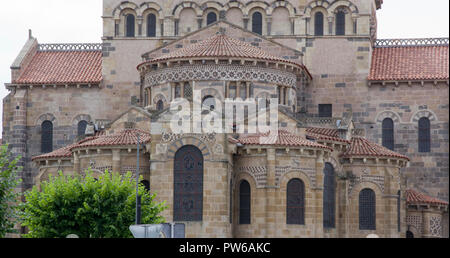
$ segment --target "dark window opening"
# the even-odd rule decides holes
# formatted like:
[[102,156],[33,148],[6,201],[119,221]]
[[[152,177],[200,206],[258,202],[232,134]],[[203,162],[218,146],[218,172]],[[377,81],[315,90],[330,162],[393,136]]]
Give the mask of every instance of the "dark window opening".
[[126,15],[126,37],[135,37],[135,16],[133,14],[130,14]]
[[359,199],[359,224],[360,230],[376,230],[376,200],[375,193],[373,190],[369,189],[365,189],[360,192]]
[[322,13],[321,12],[317,12],[315,15],[314,27],[315,33],[314,35],[317,36],[323,36],[324,34],[324,17]]
[[240,186],[240,190],[239,195],[240,193],[239,206],[239,224],[251,224],[251,191],[250,184],[246,181],[245,180],[241,182]]
[[78,123],[78,131],[77,135],[80,137],[85,136],[86,130],[88,123],[88,122],[83,120]]
[[287,198],[286,202],[287,210],[287,224],[292,224],[303,225],[305,224],[305,220],[304,216],[305,212],[305,195],[304,182],[299,179],[291,179],[287,185]]
[[319,117],[326,118],[331,118],[332,116],[332,104],[320,104],[319,107]]
[[419,120],[419,140],[418,138],[419,146],[419,152],[423,153],[427,153],[431,151],[431,128],[430,121],[429,119],[424,117]]
[[164,108],[164,104],[162,100],[159,100],[157,103],[157,111],[162,111]]
[[388,118],[387,118],[383,120],[382,125],[382,145],[387,148],[391,150],[394,150],[394,123],[392,119]]
[[155,37],[156,35],[156,16],[153,14],[149,14],[147,17],[147,37]]
[[262,30],[263,18],[261,13],[259,12],[254,12],[252,16],[252,32],[262,35]]
[[214,12],[210,12],[209,14],[208,12],[207,19],[207,25],[209,25],[217,21],[217,14]]
[[49,153],[53,151],[53,126],[52,122],[48,121],[44,121],[41,126],[41,153]]
[[174,164],[174,203],[173,207],[174,221],[203,221],[203,163],[204,161],[202,152],[194,146],[188,145],[179,149],[175,155]]
[[150,190],[150,182],[148,180],[144,180],[142,181],[141,182],[141,183],[144,187],[147,192],[151,191]]
[[338,11],[336,14],[336,35],[345,35],[345,17],[346,15],[344,11]]
[[414,238],[414,234],[412,232],[408,230],[406,233],[406,238]]

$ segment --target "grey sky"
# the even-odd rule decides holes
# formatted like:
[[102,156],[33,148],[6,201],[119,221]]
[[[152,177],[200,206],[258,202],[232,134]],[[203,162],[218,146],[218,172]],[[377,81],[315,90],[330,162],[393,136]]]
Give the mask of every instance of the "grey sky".
[[[102,28],[102,0],[21,0],[19,1],[9,1],[0,8],[0,99],[4,98],[8,93],[3,84],[10,81],[10,66],[27,40],[28,34],[28,29],[33,29],[33,34],[40,43],[76,43],[83,42],[88,43],[101,42]],[[382,9],[378,11],[378,38],[416,38],[439,37],[449,37],[449,0],[385,0]],[[2,115],[2,107],[0,103],[0,112]],[[0,125],[0,134],[2,127]]]

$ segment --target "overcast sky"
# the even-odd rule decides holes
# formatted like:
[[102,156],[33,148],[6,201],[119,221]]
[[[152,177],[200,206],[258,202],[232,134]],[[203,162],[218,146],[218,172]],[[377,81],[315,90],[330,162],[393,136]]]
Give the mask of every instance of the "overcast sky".
[[[8,93],[3,84],[10,82],[10,67],[28,38],[28,29],[32,29],[34,37],[38,39],[39,43],[101,43],[102,27],[102,0],[21,0],[19,1],[9,1],[3,4],[0,10],[0,99],[4,98]],[[378,38],[417,38],[440,37],[449,37],[449,0],[385,0],[382,9],[377,12],[378,22]],[[0,102],[0,114],[2,114],[2,102]],[[0,138],[2,129],[0,126]]]

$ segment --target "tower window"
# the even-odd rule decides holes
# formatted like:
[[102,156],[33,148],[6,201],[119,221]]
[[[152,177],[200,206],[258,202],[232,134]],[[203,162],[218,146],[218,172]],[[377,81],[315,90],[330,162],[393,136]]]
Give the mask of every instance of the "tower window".
[[52,122],[48,121],[44,121],[41,126],[41,153],[49,153],[53,151],[53,126]]
[[431,129],[430,120],[424,117],[419,120],[419,140],[418,138],[419,146],[419,152],[424,153],[430,152],[431,150]]
[[80,137],[85,135],[86,131],[86,130],[88,123],[88,122],[83,120],[78,123],[78,134],[76,134]]
[[332,104],[319,104],[319,117],[326,118],[331,118],[332,116]]
[[209,14],[208,12],[207,19],[207,25],[209,25],[217,21],[217,14],[214,12],[210,12]]
[[126,37],[135,37],[135,16],[133,14],[130,14],[126,15]]
[[147,17],[147,37],[155,37],[156,35],[156,16],[153,14],[149,14]]
[[262,26],[263,18],[261,13],[259,12],[254,12],[252,16],[252,32],[262,35]]
[[324,17],[322,12],[317,12],[314,17],[314,26],[315,36],[323,36],[324,34]]
[[346,17],[345,11],[341,10],[339,10],[336,14],[336,35],[345,35],[345,28],[346,26],[345,21],[345,15]]
[[387,148],[391,150],[394,150],[394,123],[392,119],[388,118],[387,118],[383,120],[382,125],[382,145]]

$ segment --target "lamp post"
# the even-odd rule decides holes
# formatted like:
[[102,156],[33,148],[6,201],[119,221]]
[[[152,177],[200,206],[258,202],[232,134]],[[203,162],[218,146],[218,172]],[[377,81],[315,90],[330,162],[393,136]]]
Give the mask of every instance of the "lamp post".
[[141,207],[139,206],[141,205],[139,195],[139,177],[140,171],[139,166],[140,148],[140,136],[138,132],[137,134],[137,159],[136,178],[136,225],[139,225],[140,223],[141,218],[140,210]]

